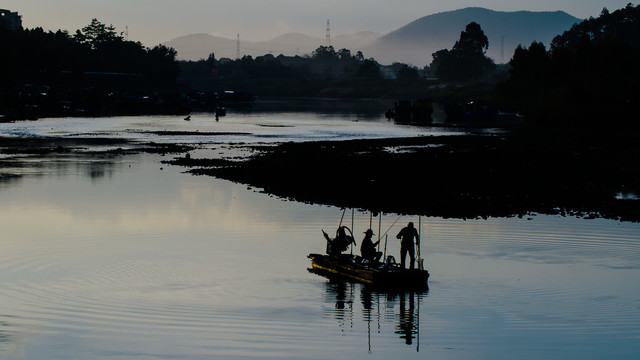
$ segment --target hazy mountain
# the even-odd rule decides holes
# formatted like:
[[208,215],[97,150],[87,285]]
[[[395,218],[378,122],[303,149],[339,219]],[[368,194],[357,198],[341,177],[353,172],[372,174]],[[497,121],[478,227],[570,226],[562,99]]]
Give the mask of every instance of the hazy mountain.
[[[550,12],[532,12],[528,11],[502,12],[474,7],[425,16],[383,36],[372,32],[362,32],[331,37],[331,44],[336,50],[347,48],[354,54],[361,50],[366,58],[373,58],[383,64],[401,62],[423,67],[431,62],[433,53],[442,49],[451,49],[468,23],[475,21],[479,24],[489,39],[489,49],[486,54],[497,63],[507,62],[518,45],[529,46],[532,41],[543,42],[547,47],[555,36],[559,35],[581,20],[562,11]],[[297,33],[288,33],[267,41],[253,42],[240,38],[240,55],[260,56],[267,54],[292,56],[309,54],[320,46],[326,44],[326,39],[313,37]],[[179,60],[194,60],[205,59],[214,51],[216,58],[236,58],[237,39],[228,39],[206,34],[193,34],[174,39],[164,44],[177,50]]]
[[495,11],[476,7],[468,8],[425,16],[381,37],[375,42],[364,48],[365,56],[374,58],[382,63],[390,63],[394,61],[406,62],[418,66],[428,65],[431,61],[433,53],[442,49],[451,49],[460,36],[460,34],[471,21],[479,24],[489,39],[489,48],[486,54],[497,63],[506,62],[511,58],[516,47],[520,44],[527,47],[534,41],[542,42],[548,47],[552,39],[570,28],[574,24],[582,20],[561,11],[549,12],[532,12],[528,11],[508,12]]
[[[320,46],[326,44],[326,39],[313,37],[297,33],[288,33],[266,41],[257,42],[247,41],[240,38],[240,56],[249,55],[254,57],[268,54],[272,54],[276,56],[281,54],[289,56],[310,54]],[[179,60],[193,60],[206,59],[212,51],[218,59],[223,57],[236,58],[237,39],[229,39],[206,34],[193,34],[176,38],[163,44],[177,50]],[[379,38],[379,34],[371,32],[361,32],[352,34],[337,36],[330,39],[331,44],[336,50],[347,48],[354,53]]]
[[179,37],[162,44],[174,48],[178,53],[178,60],[194,60],[207,59],[210,53],[215,53],[216,58],[220,58],[223,52],[225,57],[235,58],[236,40],[214,36],[209,34],[199,33],[201,34],[192,34]]

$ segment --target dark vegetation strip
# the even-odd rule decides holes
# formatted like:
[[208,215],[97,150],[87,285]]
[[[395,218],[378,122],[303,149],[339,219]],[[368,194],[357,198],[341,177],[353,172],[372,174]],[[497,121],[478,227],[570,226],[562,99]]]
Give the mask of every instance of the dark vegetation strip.
[[[552,133],[518,133],[507,136],[464,136],[294,143],[284,143],[277,147],[258,147],[259,153],[245,161],[177,158],[170,163],[190,167],[193,174],[209,175],[249,185],[280,197],[303,202],[390,212],[461,218],[521,216],[532,213],[601,217],[631,221],[640,221],[640,201],[616,199],[618,193],[640,194],[640,176],[638,136],[633,134],[578,134],[566,131]],[[400,146],[405,151],[389,151]]]

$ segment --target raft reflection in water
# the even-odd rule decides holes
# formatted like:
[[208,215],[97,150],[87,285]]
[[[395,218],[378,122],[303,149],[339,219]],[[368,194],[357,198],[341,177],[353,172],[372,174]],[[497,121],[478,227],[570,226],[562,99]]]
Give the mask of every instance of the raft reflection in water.
[[372,333],[374,338],[379,334],[392,331],[400,336],[406,345],[416,345],[416,351],[419,351],[420,341],[420,305],[428,295],[428,290],[416,291],[381,291],[369,285],[335,280],[331,280],[326,283],[327,304],[333,304],[335,308],[330,311],[338,322],[339,329],[344,332],[353,327],[354,321],[362,321],[367,323],[367,332],[368,352],[372,353]]

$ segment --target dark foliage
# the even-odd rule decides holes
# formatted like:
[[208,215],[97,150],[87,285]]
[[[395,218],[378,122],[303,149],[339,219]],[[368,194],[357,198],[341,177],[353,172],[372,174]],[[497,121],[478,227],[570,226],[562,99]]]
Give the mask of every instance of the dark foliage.
[[592,18],[576,25],[570,30],[555,38],[548,52],[542,44],[534,42],[528,48],[518,47],[511,61],[511,77],[498,87],[498,92],[506,103],[514,104],[531,120],[538,124],[560,126],[569,126],[638,127],[636,112],[640,97],[640,7],[629,5],[610,14],[605,8],[598,19]]
[[451,50],[440,50],[433,54],[433,60],[430,66],[433,72],[440,78],[445,80],[466,81],[477,79],[484,75],[493,69],[495,65],[491,59],[486,56],[486,51],[489,47],[489,43],[488,39],[482,30],[479,24],[473,22],[468,24],[463,32],[461,32],[460,39],[456,42]]
[[[159,99],[161,93],[175,93],[176,78],[179,70],[175,50],[161,45],[147,49],[140,42],[127,41],[110,26],[106,26],[94,18],[91,24],[71,35],[66,31],[46,32],[41,28],[14,31],[0,30],[0,41],[3,45],[0,54],[0,112],[15,118],[46,116],[75,115],[79,110],[86,115],[109,115],[113,113],[127,113],[141,111],[152,111],[147,104],[133,104],[142,97],[155,97],[154,102],[160,101],[167,106],[170,100],[164,95]],[[172,111],[165,106],[157,107],[156,111]]]
[[336,50],[331,46],[320,46],[309,56],[274,56],[270,54],[257,57],[246,56],[240,59],[217,59],[212,55],[206,60],[180,62],[181,76],[191,91],[218,92],[231,89],[249,92],[261,97],[292,96],[369,97],[379,97],[398,89],[411,92],[424,92],[425,80],[417,69],[404,64],[394,64],[390,66],[382,66],[373,59],[366,59],[360,50],[354,56],[349,49]]
[[592,17],[575,25],[569,30],[560,35],[555,37],[551,44],[551,49],[566,48],[573,50],[577,50],[585,37],[589,40],[596,42],[605,41],[609,38],[614,38],[621,42],[637,48],[640,44],[640,6],[634,6],[629,4],[624,8],[610,13],[608,9],[604,8],[599,17],[595,18]]
[[[279,196],[306,202],[387,212],[407,213],[460,218],[519,216],[534,213],[605,217],[624,220],[639,221],[638,201],[616,199],[618,192],[638,193],[640,182],[637,163],[638,148],[626,145],[637,141],[637,135],[625,134],[607,136],[597,133],[581,133],[576,142],[568,140],[575,132],[515,132],[509,137],[467,136],[291,143],[261,148],[262,153],[244,162],[177,158],[172,163],[193,168],[190,172],[219,177],[249,185]],[[417,171],[427,163],[428,173]],[[389,151],[390,148],[401,148],[405,151]]]

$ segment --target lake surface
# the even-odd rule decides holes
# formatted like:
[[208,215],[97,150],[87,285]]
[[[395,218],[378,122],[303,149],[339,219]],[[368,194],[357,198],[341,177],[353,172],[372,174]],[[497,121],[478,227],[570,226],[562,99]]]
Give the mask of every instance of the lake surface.
[[[0,170],[20,177],[0,177],[0,192],[0,359],[311,359],[638,359],[640,348],[640,224],[539,215],[520,219],[461,220],[384,214],[381,219],[362,212],[346,212],[344,221],[353,228],[359,246],[362,232],[372,224],[375,234],[388,232],[387,253],[399,257],[399,243],[394,236],[408,221],[421,222],[421,253],[430,272],[429,291],[408,293],[381,293],[359,284],[333,282],[309,272],[308,253],[325,251],[321,230],[334,231],[343,213],[342,209],[285,201],[224,180],[185,174],[184,169],[161,163],[172,155],[136,154],[111,157],[64,153],[53,156],[0,156]],[[253,111],[232,112],[217,122],[208,114],[193,114],[190,122],[178,117],[139,117],[56,119],[0,124],[0,135],[78,137],[118,137],[142,141],[198,143],[197,153],[232,157],[237,151],[226,144],[448,134],[459,131],[393,125],[366,104],[323,111],[301,107],[282,110],[277,104],[264,104]],[[153,131],[197,131],[210,134],[162,136]],[[22,167],[8,166],[19,160]]]

